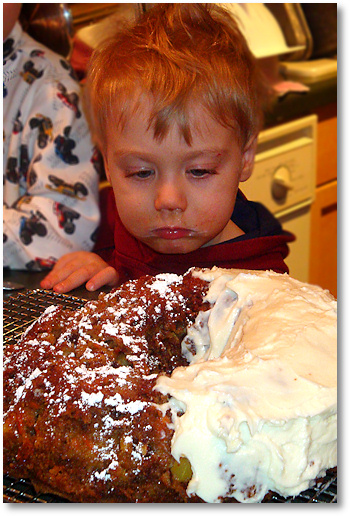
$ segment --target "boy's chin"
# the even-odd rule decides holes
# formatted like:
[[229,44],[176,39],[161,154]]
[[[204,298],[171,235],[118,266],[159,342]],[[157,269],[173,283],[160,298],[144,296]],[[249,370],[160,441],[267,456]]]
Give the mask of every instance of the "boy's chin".
[[149,242],[145,242],[151,249],[158,253],[167,255],[174,254],[187,254],[200,248],[201,244],[198,243],[185,241],[185,242],[171,240],[171,241],[160,242],[154,243]]

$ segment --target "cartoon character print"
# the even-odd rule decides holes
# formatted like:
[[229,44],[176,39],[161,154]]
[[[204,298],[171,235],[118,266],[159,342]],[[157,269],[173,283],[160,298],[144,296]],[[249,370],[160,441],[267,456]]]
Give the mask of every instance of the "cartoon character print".
[[74,80],[78,82],[78,78],[76,73],[74,69],[70,64],[69,62],[68,62],[64,59],[60,59],[60,63],[62,67],[63,68],[67,71],[68,71],[69,76]]
[[19,173],[17,165],[18,165],[16,157],[9,157],[7,161],[7,165],[5,175],[5,177],[10,183],[17,184],[19,183]]
[[64,195],[82,200],[88,195],[88,190],[86,186],[81,182],[77,182],[73,184],[69,184],[62,179],[54,175],[49,175],[48,178],[54,185],[45,185],[50,189],[58,192]]
[[26,193],[18,199],[15,203],[15,205],[16,209],[20,209],[23,204],[25,205],[29,205],[32,201],[32,196],[31,198],[30,194]]
[[43,70],[38,71],[36,68],[35,70],[34,63],[30,60],[24,64],[23,69],[23,70],[20,74],[25,82],[26,82],[31,85],[36,80],[42,77],[43,73],[44,73]]
[[57,260],[53,257],[44,258],[40,257],[35,257],[35,259],[30,261],[31,262],[26,263],[26,269],[27,269],[31,271],[39,271],[52,269],[55,264]]
[[62,83],[58,83],[57,85],[58,91],[57,95],[60,100],[75,113],[76,118],[80,118],[81,117],[81,113],[78,106],[79,101],[79,97],[77,93],[75,92],[68,93],[67,89]]
[[40,162],[42,158],[42,154],[38,154],[33,161],[29,170],[29,166],[28,164],[28,168],[26,176],[26,180],[29,187],[31,187],[36,183],[38,179],[38,175],[36,171],[34,169],[34,165],[39,162]]
[[29,124],[31,129],[38,128],[38,135],[37,140],[39,148],[45,148],[48,142],[53,140],[53,124],[51,119],[39,113],[34,117],[30,119]]
[[23,124],[21,120],[21,112],[20,109],[17,113],[16,118],[15,118],[12,131],[15,135],[20,133],[23,129]]
[[31,51],[30,56],[31,57],[42,57],[46,54],[45,53],[43,49],[35,49]]
[[5,174],[5,178],[11,183],[15,184],[19,184],[20,180],[20,177],[24,177],[26,179],[29,166],[29,162],[28,149],[27,145],[20,145],[20,156],[19,165],[17,158],[12,156],[8,158],[6,170]]
[[25,245],[29,245],[32,241],[34,235],[39,235],[37,236],[43,237],[47,235],[47,229],[42,221],[47,219],[37,210],[35,212],[31,210],[31,214],[29,217],[23,216],[21,217],[20,224],[19,234],[21,242]]
[[33,167],[32,167],[27,177],[27,182],[30,188],[31,187],[37,182],[38,179],[38,176],[36,172]]
[[[14,49],[14,44],[15,42],[13,38],[7,38],[3,44],[3,58],[6,62],[6,60],[12,53]],[[12,59],[14,60],[15,59],[11,57],[11,59]]]
[[[49,63],[44,50],[32,45],[32,40],[27,41],[25,33],[17,26],[14,41],[7,41],[7,68],[4,67],[4,91],[10,90],[4,102],[10,114],[4,127],[4,143],[7,147],[4,165],[4,201],[9,203],[5,222],[11,229],[2,231],[5,244],[4,265],[12,267],[25,267],[29,270],[51,269],[60,255],[71,250],[70,235],[74,244],[88,246],[86,228],[89,235],[97,226],[91,220],[98,217],[97,200],[89,185],[95,178],[91,157],[91,142],[82,110],[79,94],[79,85],[74,84],[75,74],[69,63],[59,58]],[[88,217],[79,211],[79,200],[92,206]],[[53,242],[49,257],[40,252],[48,238]],[[11,262],[10,246],[22,249]],[[30,110],[26,108],[33,97],[32,90],[38,97]],[[26,202],[36,199],[35,203],[21,208],[19,200]],[[42,194],[46,201],[40,205],[39,200]],[[17,47],[17,42],[23,45],[24,51]],[[10,210],[17,210],[17,215],[11,215]],[[45,159],[45,163],[35,163],[40,159]],[[46,199],[42,187],[48,192]],[[46,208],[52,212],[47,216]],[[14,232],[17,236],[17,241],[13,237]],[[80,167],[83,161],[86,166]],[[28,111],[29,117],[24,119]]]
[[29,159],[28,150],[28,146],[24,144],[23,143],[20,147],[20,157],[19,170],[20,176],[21,176],[26,180],[30,162]]
[[68,234],[74,234],[76,227],[73,221],[76,219],[80,218],[80,214],[71,208],[69,208],[61,203],[55,202],[53,206],[54,213],[55,213],[58,219],[59,227],[64,230]]
[[[14,39],[10,38],[8,38],[3,44],[3,65],[5,65],[7,60],[14,61],[16,60],[18,53],[22,52],[21,48],[17,51],[14,51],[15,47],[15,43]],[[3,81],[3,98],[7,98],[8,90],[6,86],[5,81]]]
[[71,126],[66,126],[63,131],[63,135],[61,134],[56,137],[54,141],[55,147],[55,152],[58,157],[67,164],[74,165],[79,163],[79,157],[72,153],[72,150],[76,147],[76,143],[70,136]]

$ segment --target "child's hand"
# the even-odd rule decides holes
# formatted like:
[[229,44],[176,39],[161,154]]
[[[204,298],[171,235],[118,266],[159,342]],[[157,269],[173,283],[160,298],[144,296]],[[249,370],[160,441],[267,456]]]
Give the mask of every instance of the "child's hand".
[[96,254],[91,252],[83,251],[68,253],[58,260],[52,270],[40,283],[41,287],[45,289],[52,289],[56,292],[61,293],[65,293],[80,286],[86,282],[86,288],[90,291],[94,291],[101,287],[106,285],[112,287],[117,286],[119,278],[117,271]]

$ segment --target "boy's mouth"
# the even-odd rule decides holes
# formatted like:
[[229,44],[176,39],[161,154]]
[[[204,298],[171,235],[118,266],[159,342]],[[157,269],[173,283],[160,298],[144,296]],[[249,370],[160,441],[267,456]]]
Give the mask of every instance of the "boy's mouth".
[[154,230],[151,232],[157,237],[169,240],[174,240],[178,239],[191,237],[193,235],[193,231],[185,228],[177,227],[162,227]]

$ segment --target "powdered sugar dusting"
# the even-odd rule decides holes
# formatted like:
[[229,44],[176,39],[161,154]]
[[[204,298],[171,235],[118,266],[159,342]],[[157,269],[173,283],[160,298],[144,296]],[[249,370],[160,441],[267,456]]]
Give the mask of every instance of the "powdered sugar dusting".
[[[74,458],[78,450],[87,455],[90,466],[85,470],[79,467],[79,472],[92,489],[101,489],[101,483],[111,490],[118,477],[136,478],[155,453],[148,443],[169,440],[168,453],[170,454],[169,418],[158,409],[167,399],[153,388],[160,372],[170,371],[178,365],[185,365],[186,361],[181,355],[181,342],[186,333],[186,327],[193,323],[205,294],[202,281],[190,279],[187,287],[183,277],[172,274],[163,274],[153,278],[149,277],[129,282],[111,293],[101,295],[98,301],[88,301],[80,310],[70,311],[53,305],[25,332],[20,343],[4,352],[4,365],[9,403],[4,410],[5,418],[15,429],[19,420],[24,422],[16,434],[19,439],[24,428],[32,428],[29,439],[34,439],[43,423],[47,437],[56,445],[47,449],[48,457],[55,454]],[[191,306],[189,292],[196,301]],[[199,283],[195,289],[190,281]],[[46,446],[44,439],[39,446]]]
[[162,296],[169,294],[170,290],[169,289],[169,285],[176,285],[180,283],[181,279],[178,275],[174,274],[159,274],[156,279],[153,283],[149,285],[149,287],[152,291],[156,291]]

